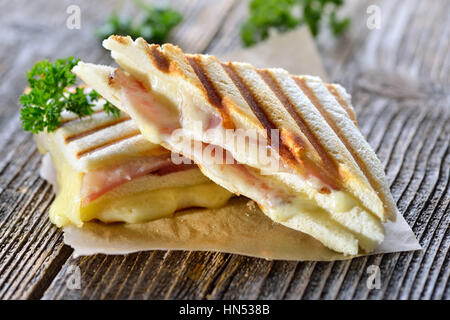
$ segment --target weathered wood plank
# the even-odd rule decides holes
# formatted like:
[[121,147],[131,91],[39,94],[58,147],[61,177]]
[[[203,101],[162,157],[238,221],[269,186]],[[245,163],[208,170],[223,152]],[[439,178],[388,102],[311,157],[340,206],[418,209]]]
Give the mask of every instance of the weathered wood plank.
[[[196,53],[205,51],[212,40],[220,30],[223,22],[226,18],[229,12],[233,7],[236,1],[232,0],[224,0],[216,1],[212,4],[209,0],[198,0],[191,3],[190,1],[176,1],[185,4],[189,3],[190,15],[185,17],[186,21],[185,25],[181,25],[176,29],[172,35],[172,40],[186,52]],[[177,3],[170,4],[175,8],[178,8]]]
[[261,288],[261,292],[258,298],[270,300],[271,299],[283,299],[293,278],[295,271],[297,267],[298,263],[296,262],[274,261],[266,280]]
[[302,262],[297,264],[294,274],[290,282],[284,298],[291,300],[301,299],[303,296],[309,281],[310,276],[314,272],[317,262]]
[[234,256],[225,269],[210,295],[211,299],[223,299],[232,300],[245,298],[250,299],[255,299],[259,296],[261,288],[269,273],[273,264],[273,261],[271,261],[240,256]]
[[[72,250],[62,247],[62,240],[60,232],[53,227],[45,213],[54,197],[49,185],[36,176],[38,168],[40,157],[37,153],[33,142],[28,135],[21,133],[16,136],[22,139],[11,138],[8,144],[8,148],[1,149],[0,153],[4,161],[1,166],[0,211],[0,297],[4,299],[13,298],[39,298],[39,289],[46,288],[51,280],[58,270],[59,266],[53,262],[67,259]],[[10,157],[11,146],[16,152]]]
[[181,272],[171,291],[164,298],[183,299],[199,299],[210,298],[209,292],[214,285],[215,280],[220,276],[231,259],[231,255],[222,253],[204,252],[198,253],[191,253],[186,261],[181,267]]
[[240,39],[239,32],[240,27],[246,18],[247,17],[249,0],[242,0],[240,1],[236,1],[235,5],[231,8],[219,31],[216,36],[211,42],[208,46],[205,51],[212,54],[217,54],[243,47]]

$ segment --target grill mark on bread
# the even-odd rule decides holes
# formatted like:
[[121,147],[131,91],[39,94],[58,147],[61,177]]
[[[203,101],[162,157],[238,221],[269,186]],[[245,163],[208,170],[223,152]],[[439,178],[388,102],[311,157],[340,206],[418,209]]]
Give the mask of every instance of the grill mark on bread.
[[170,61],[169,60],[164,54],[164,53],[159,50],[159,46],[157,45],[149,45],[146,50],[154,64],[159,70],[166,73],[169,72],[170,65]]
[[356,119],[356,116],[354,112],[349,106],[345,100],[339,93],[338,91],[333,84],[325,84],[326,87],[331,94],[335,97],[338,102],[348,115],[349,117],[355,125],[357,128],[358,126]]
[[122,118],[113,120],[95,127],[82,132],[76,133],[72,135],[68,136],[64,139],[65,143],[69,143],[76,140],[80,139],[93,134],[107,128],[117,124],[122,123],[126,121],[130,121],[131,117],[127,116]]
[[129,37],[128,39],[127,37],[123,36],[111,35],[113,36],[109,37],[116,41],[124,45],[126,45],[130,43]]
[[[230,63],[221,63],[223,68],[239,91],[244,99],[248,104],[250,108],[261,124],[265,130],[278,129],[269,119],[262,108],[261,108],[254,95],[251,91],[245,84],[243,80],[235,70],[233,65],[229,62]],[[267,134],[270,140],[270,135],[268,131]]]
[[279,130],[280,134],[279,152],[282,157],[288,162],[296,168],[299,160],[289,147],[285,142],[283,138],[282,129],[280,129],[270,120],[265,111],[260,105],[256,98],[257,96],[252,91],[245,83],[239,74],[235,70],[233,65],[230,61],[229,63],[221,63],[223,68],[230,78],[244,99],[248,104],[250,108],[261,124],[267,133],[267,141],[271,144],[271,136],[269,131],[273,129]]
[[132,132],[123,136],[117,138],[103,143],[99,145],[93,146],[81,151],[76,152],[76,157],[79,159],[85,156],[96,152],[105,148],[116,144],[123,141],[134,137],[140,135],[140,130],[136,130]]
[[301,131],[305,136],[319,155],[322,161],[325,168],[333,177],[335,181],[339,181],[338,177],[339,177],[337,165],[333,159],[329,155],[323,145],[319,142],[317,138],[309,126],[304,120],[299,112],[297,112],[294,105],[287,94],[283,90],[280,86],[278,82],[270,72],[266,69],[258,69],[257,72],[267,85],[272,91],[284,107],[294,120]]
[[234,129],[235,127],[231,120],[227,109],[221,100],[223,99],[221,95],[214,85],[213,80],[212,82],[201,63],[201,61],[198,57],[194,56],[190,56],[186,55],[187,60],[197,76],[206,94],[208,100],[218,111],[221,115],[225,129]]
[[[58,128],[62,127],[68,124],[68,123],[77,122],[75,121],[80,121],[84,118],[77,117],[79,116],[75,116],[73,117],[61,119],[61,123],[59,127]],[[90,115],[92,116],[93,114],[106,113],[103,108],[102,109],[96,110]]]
[[382,186],[379,182],[376,177],[372,175],[371,171],[366,164],[361,158],[358,153],[348,141],[342,133],[338,125],[334,121],[328,114],[326,110],[321,104],[319,100],[311,88],[307,84],[305,79],[297,76],[292,76],[298,86],[318,110],[335,133],[350,153],[356,163],[360,169],[366,177],[370,185],[375,191],[378,195],[384,204],[389,203],[383,190]]

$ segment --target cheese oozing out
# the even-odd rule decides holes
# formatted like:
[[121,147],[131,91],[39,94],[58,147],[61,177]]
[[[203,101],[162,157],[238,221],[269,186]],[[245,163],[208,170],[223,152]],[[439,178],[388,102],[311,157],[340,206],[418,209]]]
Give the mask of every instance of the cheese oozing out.
[[181,209],[192,207],[218,208],[224,205],[231,196],[229,192],[208,180],[198,169],[190,169],[169,173],[165,175],[151,174],[134,178],[115,187],[111,187],[99,196],[87,203],[83,203],[82,187],[84,174],[73,170],[68,164],[60,161],[53,161],[56,165],[59,190],[55,200],[50,209],[50,217],[52,222],[60,227],[69,224],[80,226],[85,222],[96,219],[106,223],[115,222],[140,223],[168,216]]
[[[49,212],[51,221],[59,227],[71,224],[81,226],[85,222],[93,220],[99,220],[106,223],[115,222],[140,223],[171,215],[178,210],[193,207],[218,208],[224,205],[233,194],[214,183],[202,174],[195,164],[185,164],[175,165],[171,159],[171,153],[166,150],[162,152],[160,147],[154,148],[149,144],[151,150],[144,152],[137,147],[132,153],[129,149],[118,150],[118,145],[110,145],[109,149],[114,149],[115,161],[109,160],[104,164],[96,165],[89,169],[83,169],[83,166],[73,167],[81,161],[75,161],[69,148],[72,143],[66,141],[62,132],[68,130],[67,126],[50,133],[44,133],[37,136],[38,149],[43,153],[49,153],[55,168],[58,188],[55,201],[51,205]],[[86,129],[88,119],[70,125]],[[103,153],[108,154],[106,149],[99,149]],[[102,163],[103,156],[95,162]],[[94,124],[102,126],[98,121]]]

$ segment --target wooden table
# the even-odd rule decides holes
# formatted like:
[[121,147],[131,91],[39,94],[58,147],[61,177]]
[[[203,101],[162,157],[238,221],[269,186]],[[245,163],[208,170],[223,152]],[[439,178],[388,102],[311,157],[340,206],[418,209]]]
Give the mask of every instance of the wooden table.
[[[333,80],[342,83],[352,94],[361,129],[383,162],[392,191],[400,209],[423,247],[423,251],[378,255],[341,262],[302,262],[269,261],[228,254],[205,252],[153,251],[120,256],[99,255],[74,259],[70,248],[63,244],[61,232],[49,222],[47,213],[54,196],[50,186],[38,176],[40,157],[31,135],[23,132],[18,119],[18,98],[26,84],[25,73],[35,62],[44,58],[52,59],[74,55],[86,61],[109,64],[111,59],[92,34],[92,28],[100,24],[111,9],[111,1],[11,1],[1,0],[0,28],[2,36],[0,55],[0,102],[0,297],[4,299],[175,299],[446,299],[450,298],[449,273],[450,131],[450,0],[419,1],[348,1],[343,12],[353,17],[351,29],[345,36],[335,40],[324,32],[317,40],[327,70]],[[197,0],[193,1],[173,1],[173,6],[184,14],[184,22],[173,34],[173,41],[189,52],[224,52],[241,46],[237,30],[246,16],[247,1]],[[71,30],[66,27],[66,8],[74,3],[81,7],[81,30]],[[368,30],[366,8],[374,3],[381,8],[382,30]],[[379,265],[381,272],[381,289],[371,289],[367,287],[369,265]],[[80,290],[69,284],[77,266],[81,276]],[[133,13],[132,5],[127,4],[122,10]]]

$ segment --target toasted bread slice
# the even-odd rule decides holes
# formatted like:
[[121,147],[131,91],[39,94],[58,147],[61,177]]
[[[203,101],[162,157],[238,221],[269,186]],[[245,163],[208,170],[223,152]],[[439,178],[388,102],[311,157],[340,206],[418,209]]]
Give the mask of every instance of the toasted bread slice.
[[[81,63],[73,69],[77,75],[119,108],[126,109],[135,118],[143,135],[154,143],[162,143],[168,148],[194,158],[208,177],[233,192],[246,195],[255,200],[273,220],[310,234],[337,251],[354,254],[358,251],[358,245],[368,252],[383,239],[383,230],[380,221],[395,217],[396,207],[384,181],[384,174],[379,161],[359,131],[349,97],[339,85],[322,83],[318,78],[292,76],[282,69],[255,69],[250,64],[236,63],[221,63],[215,57],[206,55],[186,55],[177,47],[170,45],[159,46],[149,45],[141,38],[133,42],[129,37],[113,37],[104,41],[104,46],[112,51],[112,56],[133,78],[138,80],[146,90],[163,98],[168,109],[176,109],[186,118],[193,119],[200,113],[198,109],[188,110],[193,106],[199,106],[211,113],[220,117],[222,128],[254,129],[266,137],[269,129],[279,129],[281,138],[279,155],[282,161],[291,167],[292,171],[275,173],[268,177],[257,177],[266,184],[276,186],[298,198],[288,206],[284,205],[273,208],[261,193],[254,190],[251,185],[239,184],[239,175],[229,168],[205,165],[193,155],[187,155],[185,151],[162,140],[157,123],[144,117],[135,110],[128,110],[119,85],[114,84],[115,70],[109,67]],[[305,163],[311,165],[320,172],[327,188],[325,192],[305,179]],[[262,169],[258,164],[222,146],[249,169]],[[204,142],[213,143],[214,139]]]
[[153,144],[143,137],[135,123],[126,113],[122,112],[119,117],[115,118],[107,114],[103,110],[103,100],[93,107],[94,111],[92,116],[81,119],[75,114],[64,110],[60,118],[62,123],[56,131],[51,133],[46,132],[35,135],[39,146],[46,150],[50,148],[49,143],[54,144],[57,149],[62,150],[65,158],[76,171],[83,172],[100,168],[110,165],[121,163],[144,156],[149,156],[170,152],[157,144]]

